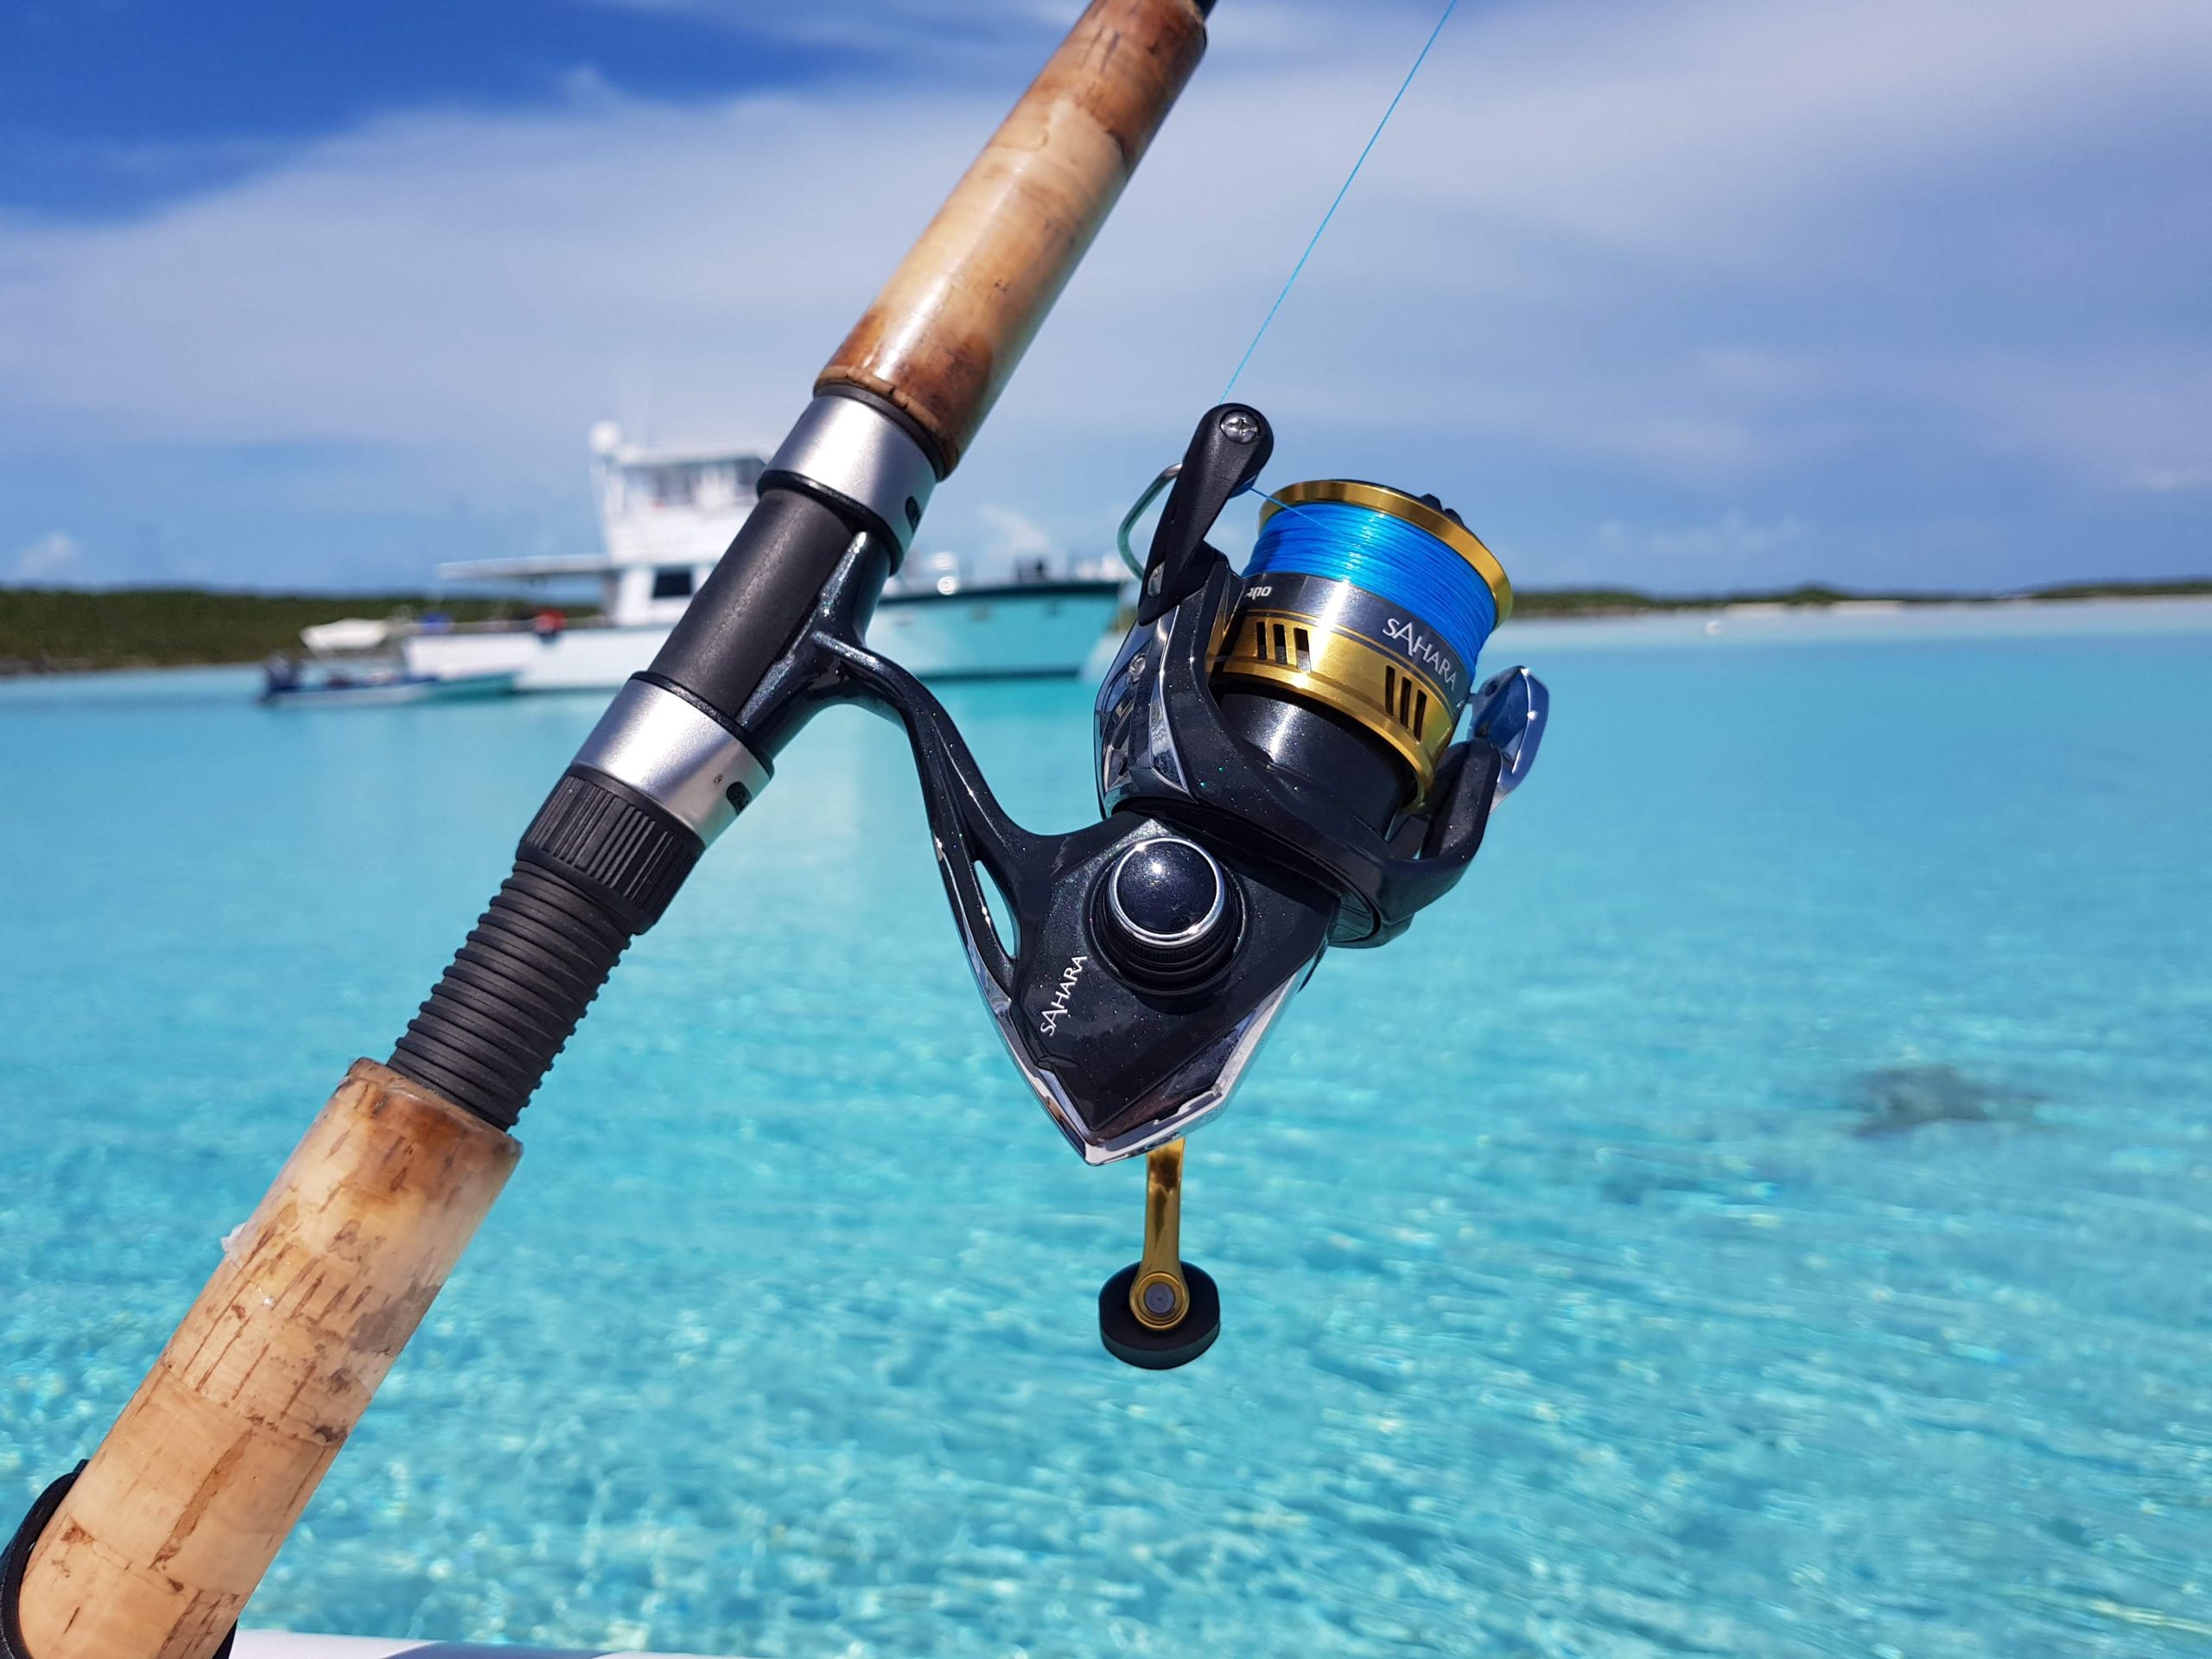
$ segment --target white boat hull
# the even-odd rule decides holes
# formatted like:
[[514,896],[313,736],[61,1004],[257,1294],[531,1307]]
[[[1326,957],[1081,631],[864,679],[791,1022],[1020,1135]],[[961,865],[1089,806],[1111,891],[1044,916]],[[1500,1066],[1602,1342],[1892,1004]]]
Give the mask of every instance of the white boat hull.
[[265,707],[284,709],[388,706],[429,702],[450,702],[505,696],[515,690],[513,673],[494,672],[426,676],[410,673],[405,677],[339,684],[306,683],[270,688],[260,699]]
[[949,595],[887,595],[879,607],[867,639],[875,649],[924,678],[1066,675],[1080,672],[1119,609],[1122,584],[1109,581],[1080,581],[965,589]]
[[[1113,620],[1120,603],[1120,585],[1102,580],[978,588],[948,594],[887,595],[868,634],[870,645],[924,678],[1071,675],[1082,671]],[[604,626],[584,625],[543,636],[523,629],[421,633],[405,639],[401,645],[410,673],[445,677],[512,671],[518,692],[613,689],[647,666],[670,632],[668,626]]]

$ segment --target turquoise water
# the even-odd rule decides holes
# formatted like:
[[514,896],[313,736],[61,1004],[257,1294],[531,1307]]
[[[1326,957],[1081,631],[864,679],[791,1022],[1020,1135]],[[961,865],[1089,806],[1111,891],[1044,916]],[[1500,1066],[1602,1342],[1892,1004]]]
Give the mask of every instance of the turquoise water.
[[[1557,729],[1466,885],[1396,947],[1328,960],[1231,1112],[1192,1141],[1185,1245],[1223,1284],[1226,1333],[1202,1363],[1166,1376],[1123,1370],[1096,1345],[1095,1286],[1135,1252],[1141,1173],[1084,1168],[1019,1089],[976,1004],[931,864],[900,740],[858,713],[823,721],[625,968],[524,1119],[519,1173],[267,1582],[252,1622],[304,1629],[763,1655],[2193,1656],[2212,1635],[2212,624],[2181,609],[2093,613],[2001,631],[1505,629],[1490,659],[1536,661],[1554,688]],[[506,866],[514,835],[594,715],[594,700],[281,715],[249,707],[239,676],[207,673],[0,687],[0,1500],[10,1512],[95,1443],[309,1115],[358,1052],[382,1055]],[[1088,811],[1086,690],[1076,686],[963,688],[950,699],[1018,815],[1057,828]],[[1880,1096],[1988,1115],[1864,1135]]]

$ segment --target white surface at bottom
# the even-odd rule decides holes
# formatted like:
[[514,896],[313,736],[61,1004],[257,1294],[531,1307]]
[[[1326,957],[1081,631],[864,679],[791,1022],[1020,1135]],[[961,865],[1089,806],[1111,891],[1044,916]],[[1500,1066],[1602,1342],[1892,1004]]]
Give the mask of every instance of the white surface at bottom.
[[[449,1656],[465,1653],[495,1659],[502,1654],[590,1653],[608,1651],[588,1649],[508,1648],[442,1643],[419,1638],[397,1639],[354,1637],[306,1635],[280,1631],[241,1630],[233,1649],[233,1659],[398,1659],[399,1656],[421,1653]],[[617,1659],[706,1659],[703,1656],[632,1654],[625,1650]]]

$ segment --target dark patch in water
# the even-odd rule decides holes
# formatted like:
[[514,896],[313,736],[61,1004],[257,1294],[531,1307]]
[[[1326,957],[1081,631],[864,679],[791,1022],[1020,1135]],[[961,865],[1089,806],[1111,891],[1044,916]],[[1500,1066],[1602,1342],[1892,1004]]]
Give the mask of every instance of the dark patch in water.
[[2032,1105],[2048,1097],[2035,1091],[2005,1088],[1976,1080],[1948,1065],[1935,1064],[1877,1068],[1859,1077],[1850,1102],[1861,1118],[1852,1132],[1859,1138],[1900,1135],[1937,1122],[2036,1125]]
[[1707,1194],[1713,1189],[1706,1182],[1688,1175],[1631,1169],[1606,1177],[1599,1185],[1600,1197],[1610,1202],[1631,1205],[1642,1204],[1649,1194]]
[[1733,1548],[1736,1539],[1735,1529],[1725,1521],[1710,1514],[1697,1514],[1675,1525],[1669,1535],[1675,1543],[1686,1548],[1724,1553]]

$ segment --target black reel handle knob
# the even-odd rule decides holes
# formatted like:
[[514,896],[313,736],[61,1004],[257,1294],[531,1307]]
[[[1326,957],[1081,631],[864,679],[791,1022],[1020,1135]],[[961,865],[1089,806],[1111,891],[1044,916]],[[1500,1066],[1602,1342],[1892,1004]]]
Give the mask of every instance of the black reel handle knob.
[[1131,1292],[1143,1263],[1134,1262],[1116,1273],[1103,1284],[1099,1296],[1099,1322],[1102,1344],[1113,1357],[1135,1368],[1160,1370],[1175,1369],[1201,1357],[1221,1333],[1221,1306],[1217,1287],[1206,1271],[1185,1262],[1179,1268],[1187,1288],[1187,1304],[1180,1319],[1173,1325],[1159,1329],[1141,1322],[1131,1307]]

